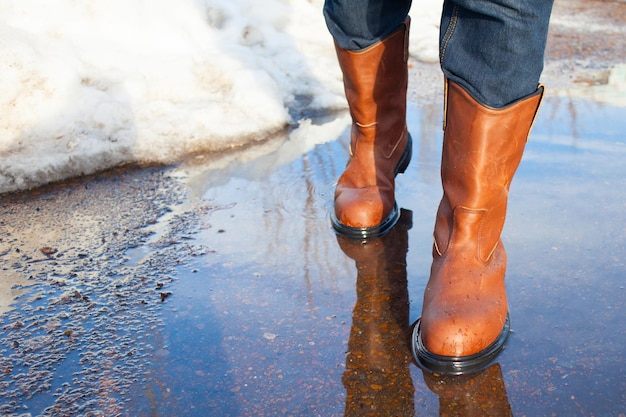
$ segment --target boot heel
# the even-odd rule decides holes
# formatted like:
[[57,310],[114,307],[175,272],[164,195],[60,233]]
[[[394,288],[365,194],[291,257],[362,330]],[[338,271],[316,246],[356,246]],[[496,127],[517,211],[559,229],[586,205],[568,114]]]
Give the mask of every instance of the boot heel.
[[412,139],[410,134],[408,134],[408,139],[407,144],[399,161],[396,167],[395,171],[395,175],[401,174],[405,173],[406,169],[407,169],[411,159],[412,155]]

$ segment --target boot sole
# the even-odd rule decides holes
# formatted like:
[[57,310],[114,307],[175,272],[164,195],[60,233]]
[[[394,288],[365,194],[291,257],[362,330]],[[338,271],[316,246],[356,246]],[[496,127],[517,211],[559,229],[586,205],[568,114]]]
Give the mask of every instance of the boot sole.
[[504,348],[510,332],[510,323],[508,314],[501,333],[498,338],[483,350],[475,354],[464,356],[446,356],[435,354],[427,350],[423,344],[420,332],[420,319],[418,319],[414,326],[412,336],[412,353],[419,367],[428,372],[443,375],[461,375],[476,372],[487,368]]
[[[390,214],[378,225],[371,227],[357,228],[345,225],[339,222],[335,215],[334,211],[331,212],[331,223],[336,233],[344,237],[355,239],[364,239],[382,236],[391,230],[399,220],[400,216],[400,211],[395,201],[394,206]],[[407,144],[399,161],[398,162],[394,171],[394,176],[405,172],[410,162],[412,155],[412,138],[409,133]]]

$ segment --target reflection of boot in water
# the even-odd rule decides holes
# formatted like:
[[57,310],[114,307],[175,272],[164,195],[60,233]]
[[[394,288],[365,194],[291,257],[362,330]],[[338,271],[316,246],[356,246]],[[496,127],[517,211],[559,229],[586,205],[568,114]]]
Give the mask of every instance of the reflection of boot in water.
[[411,226],[411,211],[401,210],[400,221],[384,236],[363,241],[337,236],[340,248],[355,262],[357,269],[356,291],[357,295],[346,360],[346,369],[342,380],[347,393],[345,416],[414,416],[414,391],[410,371],[412,355],[407,342],[410,337],[409,312],[406,266],[406,257],[408,249],[408,230]]
[[501,417],[511,417],[512,413],[505,388],[500,365],[496,363],[486,369],[476,373],[457,376],[437,376],[428,372],[423,372],[424,380],[429,389],[439,396],[439,417],[450,417],[454,416],[465,417],[482,417],[486,416]]

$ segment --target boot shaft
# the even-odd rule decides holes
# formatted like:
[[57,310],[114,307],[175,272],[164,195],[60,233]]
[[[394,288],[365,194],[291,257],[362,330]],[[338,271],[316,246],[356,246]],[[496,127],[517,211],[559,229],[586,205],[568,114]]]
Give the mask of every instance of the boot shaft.
[[443,254],[451,243],[477,245],[477,255],[484,263],[488,260],[499,240],[504,225],[510,184],[521,160],[527,140],[543,95],[542,85],[533,95],[524,98],[504,108],[496,109],[482,105],[457,84],[447,80],[444,116],[444,138],[441,168],[441,175],[444,194],[438,211],[435,233],[436,252]]
[[377,143],[387,157],[392,154],[406,127],[406,94],[408,83],[408,41],[410,20],[408,17],[400,28],[390,36],[362,51],[351,51],[343,49],[335,44],[339,64],[342,70],[345,93],[353,121],[353,138],[362,141],[374,141],[384,138],[384,142]]

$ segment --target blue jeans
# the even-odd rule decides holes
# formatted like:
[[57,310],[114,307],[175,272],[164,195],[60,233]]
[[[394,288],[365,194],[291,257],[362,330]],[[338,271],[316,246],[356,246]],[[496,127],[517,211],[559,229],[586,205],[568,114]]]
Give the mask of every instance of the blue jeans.
[[[461,85],[478,101],[484,105],[501,108],[536,91],[542,70],[549,22],[553,0],[444,0],[440,33],[440,64],[445,76]],[[397,29],[407,15],[411,5],[411,0],[325,0],[324,13],[329,31],[341,49],[361,50],[383,39]]]

